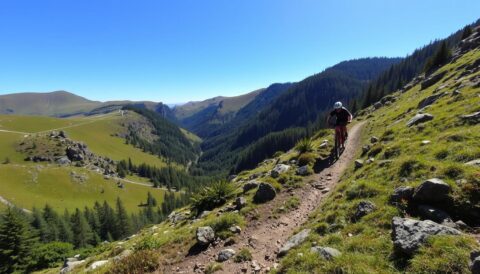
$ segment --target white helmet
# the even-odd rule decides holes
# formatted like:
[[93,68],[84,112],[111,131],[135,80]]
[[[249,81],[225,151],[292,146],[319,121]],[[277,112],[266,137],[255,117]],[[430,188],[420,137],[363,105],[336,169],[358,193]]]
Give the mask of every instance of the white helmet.
[[334,108],[337,109],[343,108],[342,107],[342,103],[341,102],[337,102],[334,104]]

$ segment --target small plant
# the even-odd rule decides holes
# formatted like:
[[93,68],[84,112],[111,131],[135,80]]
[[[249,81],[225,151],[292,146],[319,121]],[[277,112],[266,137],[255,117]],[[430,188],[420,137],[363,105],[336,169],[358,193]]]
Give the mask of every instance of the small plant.
[[447,158],[449,154],[448,150],[444,149],[442,150],[441,150],[436,153],[435,154],[435,158],[438,160],[442,160]]
[[152,235],[149,235],[143,239],[136,245],[135,249],[138,250],[152,250],[160,248],[162,244],[159,240]]
[[362,182],[351,187],[350,188],[346,193],[347,200],[351,200],[359,198],[368,198],[376,196],[379,192],[378,190],[373,188],[365,183]]
[[296,150],[300,153],[312,152],[314,149],[313,143],[311,139],[307,138],[304,138],[298,142],[296,146]]
[[460,166],[456,165],[452,165],[447,167],[443,170],[443,174],[448,177],[452,179],[456,179],[463,175],[464,171]]
[[284,202],[283,206],[282,206],[274,211],[276,211],[276,213],[285,213],[295,209],[297,209],[300,204],[300,201],[298,197],[294,196],[295,197],[291,197]]
[[217,263],[212,263],[208,265],[204,271],[205,274],[211,274],[221,270],[223,270],[223,268],[221,264]]
[[313,153],[304,153],[300,155],[298,159],[298,164],[301,166],[308,165],[314,163],[316,159],[316,155]]
[[231,227],[235,225],[237,225],[242,226],[244,223],[244,219],[239,214],[233,213],[225,213],[220,217],[213,220],[207,223],[208,226],[212,227],[212,228],[217,236],[223,239],[225,239],[233,235],[233,233],[228,229]]
[[192,197],[192,208],[198,213],[199,213],[205,210],[211,210],[215,208],[224,204],[227,200],[233,196],[236,189],[230,182],[224,181],[219,181],[214,183],[210,186],[205,188],[197,194]]
[[234,262],[239,263],[249,261],[253,260],[252,259],[252,255],[248,248],[242,248],[236,256],[235,255]]
[[151,272],[155,271],[160,265],[158,253],[154,251],[148,250],[143,250],[135,252],[116,263],[105,273],[110,274],[139,274]]

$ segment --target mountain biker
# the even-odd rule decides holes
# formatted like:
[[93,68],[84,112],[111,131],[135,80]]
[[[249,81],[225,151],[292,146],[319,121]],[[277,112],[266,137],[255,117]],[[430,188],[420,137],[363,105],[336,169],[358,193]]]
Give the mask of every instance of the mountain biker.
[[331,118],[336,117],[336,119],[334,123],[335,129],[335,133],[339,135],[336,136],[340,136],[340,140],[341,148],[345,148],[345,144],[344,146],[345,141],[348,136],[347,128],[346,125],[351,122],[353,117],[351,113],[344,107],[343,106],[341,102],[336,102],[334,105],[334,110],[330,112],[329,116],[327,118],[327,123],[330,123],[331,119]]

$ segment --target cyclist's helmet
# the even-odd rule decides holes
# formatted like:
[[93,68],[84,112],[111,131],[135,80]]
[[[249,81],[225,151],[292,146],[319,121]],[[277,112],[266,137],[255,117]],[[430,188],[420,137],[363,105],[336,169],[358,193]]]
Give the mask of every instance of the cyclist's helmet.
[[334,104],[334,108],[337,109],[343,108],[342,107],[342,103],[341,102],[337,102]]

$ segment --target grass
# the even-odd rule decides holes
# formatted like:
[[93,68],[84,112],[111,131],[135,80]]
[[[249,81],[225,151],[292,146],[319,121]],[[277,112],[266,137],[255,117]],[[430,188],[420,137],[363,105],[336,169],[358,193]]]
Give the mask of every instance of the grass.
[[5,130],[24,132],[31,133],[35,133],[43,131],[50,130],[63,127],[76,125],[85,121],[79,118],[65,119],[49,117],[41,116],[32,116],[10,115],[0,115],[0,129]]

